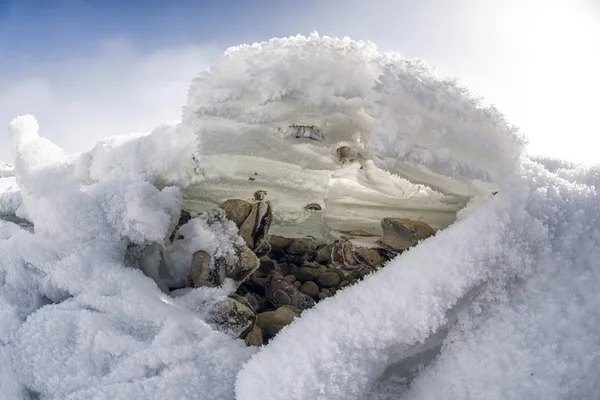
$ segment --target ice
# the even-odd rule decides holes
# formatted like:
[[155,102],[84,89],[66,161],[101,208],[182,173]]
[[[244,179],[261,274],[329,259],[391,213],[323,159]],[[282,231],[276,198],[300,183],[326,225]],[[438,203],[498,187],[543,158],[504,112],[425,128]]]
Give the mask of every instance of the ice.
[[[424,62],[378,52],[374,44],[319,36],[284,38],[230,49],[215,67],[200,74],[192,84],[180,123],[166,124],[149,133],[109,137],[87,153],[67,154],[38,133],[40,127],[31,115],[11,121],[15,169],[0,164],[0,395],[12,399],[149,399],[153,398],[246,400],[265,399],[595,399],[600,391],[600,295],[600,234],[599,167],[524,155],[524,138],[495,109],[486,107],[457,82],[438,78]],[[199,217],[180,228],[181,239],[169,242],[183,204],[207,207],[231,197],[251,198],[256,189],[266,190],[279,226],[305,234],[298,226],[321,218],[338,230],[349,224],[376,224],[382,216],[409,216],[431,222],[439,232],[365,279],[306,311],[263,348],[249,348],[207,324],[210,307],[225,299],[232,287],[169,290],[160,269],[169,264],[172,281],[182,283],[193,252],[228,253],[236,237],[233,223],[210,227]],[[322,140],[296,134],[292,126],[314,126],[323,134]],[[340,162],[337,149],[348,146],[354,161]],[[325,207],[321,214],[303,210],[312,201]]]

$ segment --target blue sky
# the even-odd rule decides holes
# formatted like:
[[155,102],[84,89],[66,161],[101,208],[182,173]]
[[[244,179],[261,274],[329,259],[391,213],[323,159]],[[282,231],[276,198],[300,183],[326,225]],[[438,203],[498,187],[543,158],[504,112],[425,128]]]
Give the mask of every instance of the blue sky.
[[410,0],[190,1],[0,0],[0,160],[12,159],[5,127],[14,115],[32,113],[38,117],[44,135],[69,151],[86,150],[104,136],[135,131],[147,131],[161,122],[179,118],[190,80],[201,70],[211,65],[227,46],[316,31],[322,34],[372,40],[383,50],[395,50],[409,57],[421,57],[439,68],[440,73],[457,77],[500,109],[531,138],[531,151],[586,161],[600,161],[593,150],[600,132],[600,124],[596,118],[596,93],[600,92],[600,14],[596,0]]

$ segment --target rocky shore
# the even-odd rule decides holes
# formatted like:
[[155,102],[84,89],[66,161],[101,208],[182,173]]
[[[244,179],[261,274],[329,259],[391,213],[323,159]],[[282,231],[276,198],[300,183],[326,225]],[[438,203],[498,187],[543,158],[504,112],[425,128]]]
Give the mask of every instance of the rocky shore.
[[[268,234],[274,214],[266,192],[260,190],[255,193],[253,202],[240,199],[230,199],[221,204],[219,208],[199,214],[183,211],[178,225],[171,236],[172,248],[177,248],[178,241],[185,242],[186,227],[198,220],[206,229],[219,233],[233,229],[237,233],[229,237],[229,253],[219,249],[204,249],[193,252],[186,277],[184,272],[183,287],[224,287],[231,288],[227,298],[212,305],[208,311],[208,321],[216,329],[245,340],[247,345],[258,346],[265,344],[283,328],[308,309],[352,285],[381,268],[392,258],[423,240],[435,234],[435,230],[423,222],[386,216],[381,221],[383,236],[375,238],[373,247],[354,246],[352,239],[375,235],[356,228],[345,232],[340,237],[329,240],[311,237],[286,237]],[[319,204],[308,204],[309,209],[320,211]]]

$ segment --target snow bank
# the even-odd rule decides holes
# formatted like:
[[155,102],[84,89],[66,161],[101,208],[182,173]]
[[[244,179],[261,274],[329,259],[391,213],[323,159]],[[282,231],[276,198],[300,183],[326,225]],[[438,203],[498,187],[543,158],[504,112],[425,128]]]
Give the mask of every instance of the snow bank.
[[160,191],[149,183],[114,177],[88,185],[81,185],[74,165],[60,150],[37,134],[37,125],[32,117],[21,117],[10,124],[15,146],[15,170],[24,203],[35,226],[34,235],[7,221],[0,224],[0,317],[0,381],[13,399],[44,398],[88,399],[169,397],[187,399],[202,397],[217,398],[233,398],[233,380],[239,367],[252,351],[243,345],[213,331],[193,312],[162,293],[153,281],[137,270],[125,267],[123,263],[127,243],[150,244],[162,242],[179,211],[181,195],[178,189],[170,187]]

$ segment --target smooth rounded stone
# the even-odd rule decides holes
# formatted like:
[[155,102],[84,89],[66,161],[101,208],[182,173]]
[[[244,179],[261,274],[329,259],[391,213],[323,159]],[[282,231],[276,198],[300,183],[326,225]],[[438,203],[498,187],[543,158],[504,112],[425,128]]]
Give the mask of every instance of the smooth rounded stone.
[[299,269],[296,265],[292,264],[289,264],[288,267],[288,275],[294,275],[294,276],[298,274]]
[[321,289],[321,292],[325,294],[328,297],[332,297],[333,295],[333,294],[329,289],[325,288]]
[[265,296],[257,296],[258,307],[257,308],[255,312],[256,313],[262,312],[267,310],[271,305],[271,304],[267,299]]
[[298,279],[293,275],[287,275],[283,277],[285,278],[284,279],[290,283],[292,284]]
[[268,300],[277,307],[288,305],[295,307],[302,310],[312,307],[314,305],[314,301],[309,297],[299,291],[297,287],[289,283],[279,272],[271,272],[267,278],[265,284],[265,293]]
[[249,248],[254,249],[260,248],[267,238],[268,231],[273,220],[271,205],[267,202],[259,202],[251,205],[251,211],[239,228],[239,234],[245,241]]
[[291,323],[293,319],[299,316],[291,307],[282,306],[273,311],[268,311],[257,314],[257,324],[265,336],[270,337],[274,336],[285,326]]
[[323,300],[328,297],[324,292],[319,292],[318,295],[319,300]]
[[276,235],[272,235],[268,238],[268,242],[271,247],[271,251],[274,252],[281,252],[287,249],[288,246],[292,243],[293,239],[280,236]]
[[340,282],[339,287],[340,289],[350,285],[350,284],[349,280],[344,280]]
[[354,254],[358,261],[371,267],[376,268],[380,267],[383,262],[387,259],[381,255],[378,250],[374,248],[359,247],[354,249]]
[[247,335],[245,339],[245,344],[248,346],[261,346],[264,344],[263,337],[263,333],[261,328],[260,328],[257,323]]
[[349,281],[350,283],[350,285],[354,285],[354,284],[358,283],[358,280],[354,278],[353,278]]
[[255,324],[256,318],[252,310],[241,303],[232,298],[228,298],[216,304],[209,312],[208,322],[215,326],[220,332],[223,332],[235,338],[244,337]]
[[346,274],[343,270],[336,268],[330,268],[329,271],[335,272],[340,278],[340,282],[346,280]]
[[315,260],[318,263],[323,264],[327,264],[331,263],[331,254],[332,250],[330,245],[324,245],[319,248],[316,253]]
[[253,194],[255,200],[260,201],[264,200],[267,194],[267,192],[263,190],[259,190],[255,192],[254,195]]
[[359,272],[359,277],[360,279],[364,279],[364,278],[369,275],[374,271],[364,270]]
[[226,268],[226,276],[236,281],[244,281],[255,271],[259,268],[260,262],[257,256],[247,246],[241,249],[239,256],[238,254],[239,262],[231,266],[234,268]]
[[258,270],[250,276],[247,282],[262,289],[263,291],[265,288],[266,278],[266,274],[262,270]]
[[190,270],[192,281],[195,287],[207,287],[205,286],[213,287],[217,285],[211,277],[211,268],[210,270],[211,256],[207,252],[203,251],[199,251],[193,254]]
[[252,309],[254,308],[250,302],[247,297],[236,294],[232,294],[228,296],[228,297],[242,304],[254,312],[256,310]]
[[434,235],[435,233],[434,229],[424,222],[407,219],[386,217],[382,219],[381,224],[383,230],[383,234],[381,239],[381,243],[397,251],[404,250],[416,245],[420,241]]
[[298,289],[300,289],[302,285],[303,284],[299,281],[295,281],[294,283],[293,281],[293,286],[297,288]]
[[297,279],[302,282],[315,280],[319,276],[320,272],[317,268],[307,267],[309,266],[304,266],[299,268],[297,273],[295,274]]
[[333,294],[331,295],[335,295],[337,292],[337,291],[336,287],[329,287],[328,290]]
[[322,287],[332,287],[337,286],[340,282],[341,280],[339,275],[334,271],[325,271],[320,274],[316,279],[316,283]]
[[291,242],[285,251],[290,255],[301,256],[309,254],[313,251],[315,246],[313,238],[295,238],[290,240]]
[[268,273],[275,270],[279,270],[276,261],[273,260],[265,256],[264,256],[259,259],[260,263],[260,269],[265,272]]
[[319,289],[318,285],[312,281],[307,281],[300,287],[300,291],[305,294],[313,298],[317,298],[318,297]]
[[253,293],[246,293],[244,297],[249,306],[250,309],[255,313],[259,310],[260,306],[259,301],[259,296]]
[[244,222],[250,214],[252,209],[252,204],[244,200],[240,199],[230,199],[221,204],[220,208],[224,210],[226,215],[226,218],[232,221],[240,228]]

